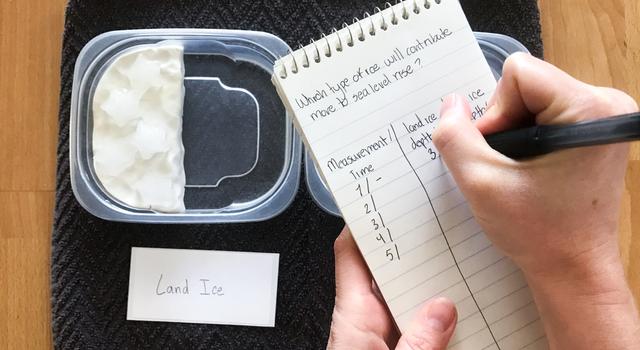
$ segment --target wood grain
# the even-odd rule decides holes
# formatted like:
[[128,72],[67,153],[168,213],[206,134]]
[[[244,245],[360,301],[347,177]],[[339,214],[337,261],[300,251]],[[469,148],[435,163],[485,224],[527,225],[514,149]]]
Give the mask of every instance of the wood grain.
[[3,161],[0,173],[0,349],[46,349],[52,347],[50,324],[50,283],[49,276],[50,244],[56,151],[60,56],[65,0],[1,0],[0,6],[0,116],[2,123],[0,130],[0,157]]
[[[53,204],[56,135],[59,83],[59,60],[65,0],[1,0],[0,6],[0,114],[3,123],[0,129],[0,159],[4,160],[0,173],[0,317],[0,349],[38,349],[51,348],[49,288],[49,266],[51,219]],[[594,84],[612,86],[626,91],[640,101],[640,3],[636,0],[539,0],[542,13],[543,34],[547,59],[576,77]],[[620,223],[620,246],[627,273],[636,295],[640,299],[640,144],[635,144],[631,153]]]
[[[577,78],[595,85],[609,86],[626,91],[640,102],[640,15],[640,3],[636,0],[538,0],[542,13],[543,39],[545,43],[545,59],[561,68]],[[620,248],[628,278],[637,300],[640,300],[640,143],[634,143],[631,148],[629,169],[625,180],[625,190],[620,221]]]
[[1,57],[0,62],[0,113],[3,122],[0,131],[0,158],[3,162],[0,189],[15,191],[38,191],[54,189],[55,156],[59,83],[59,62],[63,20],[64,1],[4,0],[0,2]]
[[5,349],[44,349],[51,348],[49,274],[49,268],[48,264],[50,247],[48,235],[42,232],[39,238],[16,238],[2,239],[0,251],[4,271],[0,270],[3,275],[7,273],[8,284],[3,286],[5,290],[4,293],[0,293],[5,303],[3,328],[6,333],[1,336],[7,344]]
[[51,349],[50,310],[50,283],[49,272],[51,219],[53,208],[53,193],[48,191],[38,192],[0,192],[0,207],[3,211],[0,227],[0,349]]

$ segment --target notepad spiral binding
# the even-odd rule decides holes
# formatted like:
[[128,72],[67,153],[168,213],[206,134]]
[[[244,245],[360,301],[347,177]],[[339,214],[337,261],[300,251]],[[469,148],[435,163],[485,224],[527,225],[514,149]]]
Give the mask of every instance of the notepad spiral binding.
[[[322,63],[323,50],[326,58],[333,57],[334,51],[343,52],[345,42],[347,47],[353,47],[357,41],[365,42],[367,32],[370,37],[374,37],[378,30],[388,31],[390,27],[399,25],[402,20],[408,20],[414,15],[419,15],[424,10],[428,10],[433,6],[439,5],[444,1],[454,1],[452,0],[396,0],[395,6],[387,2],[384,9],[376,7],[373,15],[365,12],[362,19],[354,18],[352,25],[344,23],[339,31],[334,27],[328,36],[324,32],[318,41],[311,39],[307,46],[299,45],[298,49],[279,59],[275,66],[279,71],[280,78],[285,79],[291,74],[298,74],[302,68],[309,68],[313,62]],[[312,50],[311,56],[308,50]]]

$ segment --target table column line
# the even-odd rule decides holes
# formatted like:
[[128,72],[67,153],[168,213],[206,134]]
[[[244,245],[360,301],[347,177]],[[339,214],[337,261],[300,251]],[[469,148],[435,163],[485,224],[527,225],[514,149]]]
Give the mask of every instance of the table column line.
[[463,274],[449,242],[436,211],[434,207],[425,185],[410,161],[400,143],[400,141],[392,124],[390,124],[391,129],[400,150],[404,158],[412,170],[419,182],[427,198],[441,232],[443,236],[456,267],[475,305],[483,319],[486,326],[496,346],[501,350],[500,346],[484,314],[480,308],[478,303],[468,283]]

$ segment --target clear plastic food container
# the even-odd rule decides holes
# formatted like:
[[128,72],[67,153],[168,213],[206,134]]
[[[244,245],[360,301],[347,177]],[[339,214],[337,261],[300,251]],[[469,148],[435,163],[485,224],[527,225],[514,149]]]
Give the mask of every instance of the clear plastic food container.
[[[505,61],[509,55],[518,52],[530,52],[520,42],[508,36],[498,34],[477,32],[476,31],[475,35],[494,75],[498,80],[502,75],[502,69]],[[310,154],[305,151],[305,163],[306,179],[307,185],[314,200],[319,206],[327,212],[340,217],[339,209],[333,200],[332,196],[323,180],[321,178]]]
[[[277,58],[289,54],[289,46],[279,38],[267,33],[246,31],[193,29],[159,29],[109,32],[96,37],[86,45],[78,57],[75,69],[72,95],[70,141],[71,180],[74,193],[80,204],[92,214],[107,220],[130,222],[171,223],[206,223],[245,222],[267,220],[281,213],[291,204],[298,190],[302,168],[302,143],[271,82],[273,65]],[[106,68],[120,55],[137,46],[163,42],[182,45],[184,52],[185,78],[185,93],[182,137],[185,149],[184,163],[186,176],[185,203],[186,213],[162,213],[132,208],[107,193],[96,176],[92,159],[92,102],[96,86]],[[496,77],[501,77],[503,63],[509,55],[517,51],[528,52],[523,45],[508,36],[484,33],[475,33],[480,45]],[[305,159],[306,183],[314,200],[322,209],[334,215],[340,215],[330,193],[318,173],[308,153]]]
[[[301,166],[301,142],[270,80],[275,59],[288,53],[290,47],[280,39],[270,34],[247,31],[179,29],[141,30],[109,32],[95,38],[84,47],[77,60],[74,76],[71,111],[70,152],[72,186],[77,199],[83,207],[96,216],[109,220],[133,222],[186,223],[241,222],[265,220],[276,216],[289,206],[296,194],[300,182]],[[106,192],[95,173],[92,159],[92,103],[96,86],[105,70],[116,58],[134,47],[164,42],[181,45],[184,49],[185,91],[182,138],[185,150],[184,164],[186,177],[185,200],[186,212],[175,214],[136,209],[126,205]]]

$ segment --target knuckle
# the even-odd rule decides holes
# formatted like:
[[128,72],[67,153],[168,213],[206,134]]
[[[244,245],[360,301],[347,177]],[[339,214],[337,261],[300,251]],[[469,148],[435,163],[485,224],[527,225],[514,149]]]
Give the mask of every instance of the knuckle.
[[522,62],[527,59],[529,55],[522,52],[517,52],[507,57],[503,67],[503,76],[508,77],[517,76]]
[[635,112],[638,110],[638,106],[635,100],[622,91],[611,88],[601,87],[593,87],[588,96],[582,96],[583,102],[583,106],[588,114],[594,117],[607,117],[618,114],[623,114]]
[[616,109],[618,113],[632,113],[638,111],[638,106],[635,100],[630,96],[624,92],[616,89],[610,88],[600,88],[601,93],[608,96],[608,102],[610,103],[611,107]]
[[409,334],[403,338],[408,348],[414,350],[440,350],[444,348],[441,346],[439,337],[435,336],[431,333],[425,330],[425,331],[419,333],[415,333]]

